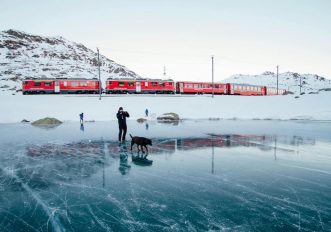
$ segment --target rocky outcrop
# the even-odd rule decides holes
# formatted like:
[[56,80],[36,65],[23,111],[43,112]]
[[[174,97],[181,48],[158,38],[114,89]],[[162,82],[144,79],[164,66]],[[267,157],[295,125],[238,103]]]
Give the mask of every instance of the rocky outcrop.
[[179,115],[175,113],[169,112],[171,113],[165,113],[162,115],[157,117],[157,121],[162,122],[175,122],[180,120]]
[[33,125],[38,126],[59,125],[63,123],[59,120],[55,118],[45,117],[47,118],[40,119],[35,121],[31,123]]
[[137,121],[139,123],[143,123],[148,120],[144,118],[138,118]]

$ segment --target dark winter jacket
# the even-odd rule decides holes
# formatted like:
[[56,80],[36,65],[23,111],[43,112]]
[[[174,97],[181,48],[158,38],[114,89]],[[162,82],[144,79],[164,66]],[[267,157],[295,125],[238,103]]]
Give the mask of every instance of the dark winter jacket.
[[130,117],[128,112],[124,111],[120,112],[119,110],[117,114],[117,116],[116,114],[118,121],[119,125],[121,126],[126,125],[126,117]]

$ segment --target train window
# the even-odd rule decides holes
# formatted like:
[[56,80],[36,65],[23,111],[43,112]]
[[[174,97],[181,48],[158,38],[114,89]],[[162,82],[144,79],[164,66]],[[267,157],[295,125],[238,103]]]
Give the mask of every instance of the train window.
[[128,81],[128,86],[133,86],[134,84],[133,80],[132,82],[131,80],[129,83]]
[[156,82],[152,82],[152,86],[157,86],[159,84]]
[[41,86],[41,82],[34,82],[34,86]]
[[119,81],[118,84],[118,86],[124,86],[124,82],[123,81]]
[[63,84],[65,86],[67,86],[67,81],[64,81]]
[[198,84],[194,84],[194,88],[197,89],[198,88]]
[[161,87],[165,87],[165,83],[160,82],[159,84]]
[[45,86],[49,86],[47,87],[51,86],[51,82],[45,82]]
[[112,85],[112,81],[108,81],[108,85]]
[[200,88],[203,88],[203,84],[200,84]]
[[78,82],[74,81],[71,83],[71,86],[78,86]]
[[78,84],[81,86],[87,86],[87,82],[86,81],[82,81]]

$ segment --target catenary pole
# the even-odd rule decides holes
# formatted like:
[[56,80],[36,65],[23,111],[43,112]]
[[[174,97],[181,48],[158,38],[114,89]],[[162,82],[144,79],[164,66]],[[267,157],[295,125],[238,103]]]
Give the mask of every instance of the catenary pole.
[[99,54],[99,50],[97,47],[98,61],[98,70],[99,84],[99,100],[101,100],[101,86],[100,71],[100,61]]
[[279,93],[279,88],[278,83],[279,83],[278,79],[279,75],[279,65],[277,65],[277,96]]
[[212,64],[212,98],[214,98],[214,56],[211,56]]

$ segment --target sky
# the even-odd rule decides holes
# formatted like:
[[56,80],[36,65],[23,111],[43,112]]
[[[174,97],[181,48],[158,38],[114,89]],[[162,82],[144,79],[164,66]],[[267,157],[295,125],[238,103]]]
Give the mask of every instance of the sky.
[[214,72],[216,81],[224,79],[234,74],[259,74],[267,70],[275,72],[278,64],[281,72],[313,73],[331,79],[331,0],[166,0],[96,0],[92,1],[80,0],[0,0],[0,30],[17,29],[28,33],[46,36],[61,36],[72,41],[81,43],[94,50],[98,47],[101,53],[117,63],[124,65],[144,77],[155,78],[163,78],[164,65],[166,69],[166,76],[178,80],[197,80],[204,81],[211,80],[211,56],[214,55]]

